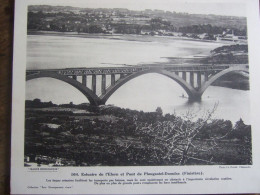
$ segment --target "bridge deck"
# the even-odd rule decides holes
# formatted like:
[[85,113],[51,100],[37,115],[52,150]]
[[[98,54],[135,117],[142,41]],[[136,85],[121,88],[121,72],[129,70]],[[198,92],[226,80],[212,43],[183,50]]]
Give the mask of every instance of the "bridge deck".
[[128,67],[107,67],[85,68],[76,68],[54,69],[46,69],[32,70],[28,70],[27,69],[26,74],[30,74],[42,72],[55,72],[62,75],[91,75],[96,74],[94,75],[111,74],[125,74],[137,72],[152,69],[164,69],[173,72],[183,72],[185,71],[190,72],[221,71],[231,67],[242,66],[248,68],[248,64],[222,64],[220,65],[160,65],[162,66],[154,65],[147,65]]

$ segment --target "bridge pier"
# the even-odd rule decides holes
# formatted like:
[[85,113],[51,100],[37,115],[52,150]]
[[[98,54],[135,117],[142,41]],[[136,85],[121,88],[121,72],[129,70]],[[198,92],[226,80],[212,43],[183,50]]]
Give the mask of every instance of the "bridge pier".
[[82,77],[82,84],[85,86],[87,86],[87,77],[88,76],[84,75]]
[[183,80],[187,81],[186,80],[186,72],[182,72],[182,76]]
[[106,92],[106,75],[104,74],[102,74],[102,78],[101,91],[101,92],[103,96]]
[[96,75],[93,74],[92,77],[92,90],[95,95],[96,93]]
[[190,84],[193,88],[194,86],[194,72],[190,72]]
[[111,86],[114,86],[115,84],[115,74],[111,74]]
[[201,88],[201,72],[197,72],[197,84],[198,88]]
[[120,79],[123,79],[125,76],[125,74],[123,73],[120,74]]
[[202,94],[201,94],[197,92],[195,93],[193,93],[189,95],[189,102],[200,102],[202,98]]
[[205,72],[205,81],[208,81],[208,76],[209,78],[208,72]]

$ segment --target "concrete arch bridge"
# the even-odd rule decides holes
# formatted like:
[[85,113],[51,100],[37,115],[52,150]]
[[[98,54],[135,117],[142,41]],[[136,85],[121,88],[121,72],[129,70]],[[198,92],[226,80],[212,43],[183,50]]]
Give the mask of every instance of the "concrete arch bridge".
[[[76,88],[83,93],[92,105],[101,105],[106,103],[109,98],[116,90],[129,81],[139,76],[149,73],[157,73],[170,78],[178,83],[186,92],[190,101],[200,101],[203,93],[211,84],[222,76],[230,72],[237,71],[241,71],[249,73],[249,68],[248,64],[224,64],[220,65],[169,65],[155,66],[149,65],[126,67],[92,68],[78,68],[56,69],[32,70],[26,70],[26,81],[38,78],[46,77],[53,78],[66,82]],[[96,89],[99,87],[101,89],[100,92]]]

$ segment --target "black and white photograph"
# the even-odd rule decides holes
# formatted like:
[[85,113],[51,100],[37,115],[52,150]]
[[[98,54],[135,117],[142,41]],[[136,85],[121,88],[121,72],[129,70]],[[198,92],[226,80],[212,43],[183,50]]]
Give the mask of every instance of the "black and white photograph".
[[114,0],[100,1],[89,0],[85,1],[54,1],[50,3],[35,3],[27,6],[26,67],[24,134],[24,167],[82,167],[105,166],[152,166],[253,165],[252,150],[250,99],[250,65],[249,60],[247,11],[244,3],[199,1],[188,2],[161,0],[131,0]]

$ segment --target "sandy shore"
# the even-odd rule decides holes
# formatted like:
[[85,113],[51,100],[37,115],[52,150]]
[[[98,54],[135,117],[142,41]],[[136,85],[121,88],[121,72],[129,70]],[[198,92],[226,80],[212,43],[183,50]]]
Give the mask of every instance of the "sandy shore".
[[[123,40],[130,41],[149,42],[156,41],[161,40],[159,41],[167,42],[170,40],[177,40],[203,42],[209,42],[216,43],[215,40],[206,40],[196,39],[179,36],[162,36],[154,35],[156,36],[146,35],[124,34],[111,34],[97,33],[93,34],[87,33],[67,32],[46,31],[29,31],[28,30],[27,35],[43,35],[60,36],[73,37],[92,38],[103,38],[108,39]],[[229,44],[233,42],[223,42],[224,43],[222,44]],[[221,42],[217,42],[218,43],[222,43]]]

